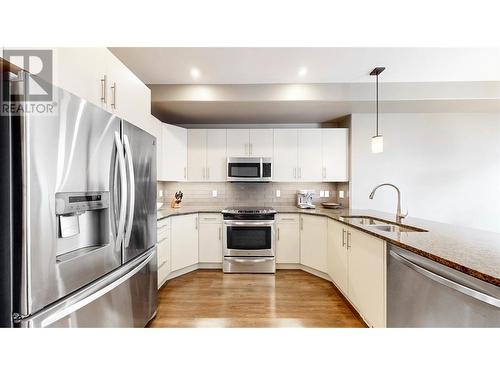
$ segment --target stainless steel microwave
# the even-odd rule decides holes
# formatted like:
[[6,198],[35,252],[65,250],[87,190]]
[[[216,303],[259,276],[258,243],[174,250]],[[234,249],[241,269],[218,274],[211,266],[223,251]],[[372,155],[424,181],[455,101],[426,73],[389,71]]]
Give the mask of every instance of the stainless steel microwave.
[[272,179],[272,159],[269,157],[231,157],[227,159],[227,181],[232,182],[270,182]]

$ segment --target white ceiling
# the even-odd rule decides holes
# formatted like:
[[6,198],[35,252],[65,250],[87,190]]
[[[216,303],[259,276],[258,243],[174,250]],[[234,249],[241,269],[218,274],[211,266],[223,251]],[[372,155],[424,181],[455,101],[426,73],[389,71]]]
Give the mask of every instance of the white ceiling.
[[[500,48],[134,48],[109,48],[123,62],[146,84],[239,84],[364,82],[375,80],[368,74],[375,66],[384,66],[387,70],[379,77],[382,82],[438,82],[461,81],[500,81]],[[200,75],[196,80],[190,75],[191,68],[198,68]],[[307,67],[307,74],[299,76],[298,72],[301,67]]]

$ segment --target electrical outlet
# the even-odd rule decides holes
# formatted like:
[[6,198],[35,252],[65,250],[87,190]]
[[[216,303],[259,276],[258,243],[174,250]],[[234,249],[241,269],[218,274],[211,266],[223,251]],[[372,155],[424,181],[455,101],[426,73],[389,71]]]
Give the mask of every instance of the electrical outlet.
[[325,191],[325,196],[327,199],[330,195],[330,192],[328,191],[329,190]]
[[345,191],[341,190],[338,192],[339,198],[343,199],[341,198],[344,198],[344,192]]
[[212,190],[212,197],[216,198],[217,196],[217,190]]
[[324,191],[322,190],[320,190],[320,196],[321,198],[325,196],[324,193]]
[[276,197],[280,198],[279,197],[281,196],[281,194],[280,190],[276,190]]

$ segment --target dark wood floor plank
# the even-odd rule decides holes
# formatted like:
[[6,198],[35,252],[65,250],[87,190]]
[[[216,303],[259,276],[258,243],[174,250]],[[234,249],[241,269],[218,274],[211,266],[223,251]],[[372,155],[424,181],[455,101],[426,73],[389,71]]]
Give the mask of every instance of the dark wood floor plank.
[[198,270],[169,281],[158,293],[158,311],[155,319],[149,323],[149,327],[365,327],[365,325],[332,284],[320,278],[300,270],[278,270],[275,275],[238,274],[225,274],[218,270]]

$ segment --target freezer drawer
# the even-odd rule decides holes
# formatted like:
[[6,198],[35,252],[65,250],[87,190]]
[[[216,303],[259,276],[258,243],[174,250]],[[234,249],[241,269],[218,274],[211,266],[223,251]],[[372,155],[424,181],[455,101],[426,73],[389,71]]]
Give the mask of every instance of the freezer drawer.
[[157,305],[157,261],[156,246],[146,253],[121,267],[117,270],[80,291],[44,310],[28,319],[21,321],[20,327],[144,327],[155,314]]
[[276,269],[274,257],[224,257],[223,262],[223,273],[275,273]]
[[387,327],[500,327],[500,288],[477,279],[392,245],[388,249],[387,304]]

